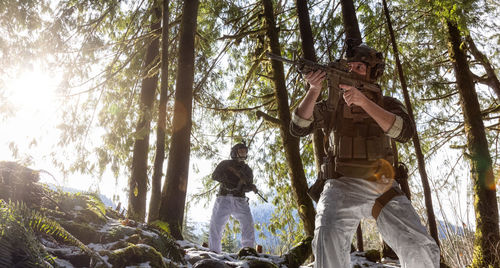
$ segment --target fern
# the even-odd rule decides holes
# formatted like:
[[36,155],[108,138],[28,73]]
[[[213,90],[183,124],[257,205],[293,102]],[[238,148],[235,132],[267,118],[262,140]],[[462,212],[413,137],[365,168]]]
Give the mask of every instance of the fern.
[[13,212],[10,205],[1,200],[0,201],[0,267],[53,267],[55,264],[53,257],[49,255],[36,239],[34,232],[23,224]]
[[12,202],[6,203],[0,200],[2,203],[1,207],[9,210],[16,221],[35,232],[44,233],[53,237],[61,238],[66,242],[79,248],[93,259],[105,264],[105,261],[101,257],[66,230],[57,222],[44,216],[38,211],[33,210],[29,208],[23,203],[19,202],[13,203]]

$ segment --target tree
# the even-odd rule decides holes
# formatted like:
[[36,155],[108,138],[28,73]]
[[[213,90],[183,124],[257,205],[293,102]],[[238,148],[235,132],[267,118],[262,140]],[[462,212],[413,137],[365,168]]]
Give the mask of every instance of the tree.
[[[314,46],[314,41],[310,22],[309,13],[309,9],[307,5],[307,1],[303,0],[296,0],[296,6],[298,18],[300,32],[301,38],[302,43],[301,44],[304,55],[304,58],[312,61],[316,62],[317,60],[316,54]],[[326,155],[324,145],[324,135],[321,129],[315,129],[313,133],[313,146],[315,158],[316,169],[319,173],[323,159]],[[319,100],[322,96],[318,96]]]
[[[311,200],[307,194],[307,183],[301,158],[300,157],[299,142],[298,138],[294,137],[290,134],[289,127],[291,118],[288,100],[288,94],[285,83],[284,69],[282,62],[275,60],[271,60],[272,70],[272,81],[274,85],[275,95],[277,103],[280,133],[283,144],[291,182],[293,195],[298,207],[298,213],[304,225],[304,230],[307,235],[313,236],[314,232],[314,228],[315,210]],[[269,41],[269,46],[273,54],[281,55],[281,49],[279,41],[279,33],[275,21],[272,0],[262,0],[263,5],[266,30],[266,35]]]
[[158,32],[161,26],[160,15],[161,17],[161,10],[156,3],[152,11],[152,19],[151,32],[152,30],[151,42],[148,46],[145,59],[141,93],[140,94],[140,107],[139,118],[136,129],[135,136],[135,140],[132,159],[131,176],[129,182],[129,199],[127,215],[130,218],[139,221],[144,221],[146,213],[146,199],[148,188],[148,165],[149,137],[151,130],[152,110],[155,97],[158,80],[158,74],[155,68],[158,62],[159,54],[159,39]]
[[169,74],[168,70],[169,64],[169,6],[170,0],[163,0],[162,25],[161,73],[160,96],[158,111],[156,145],[156,149],[151,186],[151,194],[148,217],[148,222],[152,222],[158,219],[158,215],[161,198],[161,180],[163,176],[163,166],[165,155],[165,138],[166,116],[166,108],[168,100],[168,88]]
[[191,122],[193,94],[194,67],[195,38],[199,0],[188,0],[184,2],[181,22],[177,72],[173,124],[173,130],[167,167],[166,180],[162,192],[162,198],[159,213],[159,219],[168,223],[172,236],[177,239],[182,239],[182,230],[189,169],[190,143],[192,120]]
[[[432,201],[431,191],[428,180],[424,157],[422,150],[418,133],[416,133],[412,138],[417,158],[418,167],[421,178],[423,188],[430,233],[438,245],[440,245]],[[400,60],[398,48],[396,41],[388,7],[387,6],[386,0],[382,0],[388,30],[391,41],[392,47],[402,91],[404,97],[405,105],[415,130],[416,129],[415,118],[413,111],[413,105],[411,103],[403,68]]]
[[500,243],[498,205],[496,197],[496,188],[492,165],[492,161],[490,155],[479,103],[478,98],[467,60],[467,56],[462,45],[463,41],[457,22],[450,18],[446,18],[446,27],[449,43],[449,55],[452,62],[457,84],[457,88],[460,96],[460,103],[463,111],[465,128],[465,132],[467,139],[467,155],[469,159],[471,168],[471,178],[474,184],[474,192],[475,196],[474,205],[476,213],[476,227],[474,247],[474,256],[472,267],[498,267],[500,263],[498,256],[498,247]]

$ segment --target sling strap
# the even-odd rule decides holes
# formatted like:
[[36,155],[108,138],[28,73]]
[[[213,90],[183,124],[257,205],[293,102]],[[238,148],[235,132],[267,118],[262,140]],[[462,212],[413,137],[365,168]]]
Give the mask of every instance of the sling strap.
[[400,195],[404,195],[404,194],[399,188],[393,187],[392,187],[375,200],[374,207],[373,205],[372,211],[372,215],[376,221],[383,207],[395,197]]

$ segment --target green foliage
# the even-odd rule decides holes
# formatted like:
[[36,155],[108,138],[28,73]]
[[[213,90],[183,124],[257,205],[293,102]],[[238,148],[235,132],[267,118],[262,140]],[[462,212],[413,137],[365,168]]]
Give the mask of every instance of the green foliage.
[[164,233],[169,234],[170,234],[170,229],[168,223],[158,220],[148,224],[155,228],[159,230]]
[[0,199],[0,266],[5,267],[20,267],[25,266],[52,267],[54,260],[52,256],[48,254],[42,245],[37,241],[35,233],[33,229],[30,225],[37,225],[45,230],[50,229],[46,223],[41,224],[36,222],[36,217],[28,221],[23,218],[23,212],[28,210],[22,203],[8,203]]
[[[33,238],[29,240],[34,244],[35,247],[41,247],[34,238],[34,233],[42,233],[60,239],[69,244],[76,246],[91,257],[104,263],[100,256],[94,252],[62,227],[58,222],[48,218],[43,215],[38,211],[30,209],[23,203],[7,203],[0,199],[0,205],[1,211],[8,212],[8,216],[10,217],[10,222],[14,222],[21,226],[27,236],[33,235]],[[43,256],[47,256],[47,254],[43,254],[44,251],[39,251],[35,253]],[[11,235],[10,232],[2,232],[2,236],[6,234]],[[9,228],[0,228],[3,230],[7,230]]]

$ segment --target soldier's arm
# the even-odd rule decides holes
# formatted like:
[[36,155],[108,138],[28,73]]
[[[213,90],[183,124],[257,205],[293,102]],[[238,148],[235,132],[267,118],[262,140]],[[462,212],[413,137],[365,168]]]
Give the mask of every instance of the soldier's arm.
[[384,97],[384,109],[369,99],[357,89],[351,86],[345,85],[338,85],[346,91],[343,96],[348,106],[349,105],[357,105],[363,108],[364,111],[372,117],[386,134],[387,135],[399,142],[406,142],[414,135],[414,129],[404,105],[396,99],[389,97]]
[[217,166],[212,174],[212,179],[219,182],[224,183],[230,183],[229,179],[226,173],[227,163],[229,163],[225,160],[221,162],[217,165]]
[[384,109],[368,98],[360,91],[356,88],[352,86],[340,84],[339,87],[344,89],[343,97],[345,101],[348,106],[355,105],[359,106],[371,117],[376,121],[383,131],[387,133],[390,128],[394,125],[397,116],[393,113]]
[[304,78],[310,85],[309,89],[306,94],[306,95],[299,105],[297,109],[297,114],[300,118],[309,119],[312,117],[315,103],[322,89],[322,83],[326,76],[326,72],[319,70],[315,72],[311,72],[307,74]]
[[292,119],[290,125],[290,131],[293,136],[300,137],[306,136],[312,132],[312,122],[314,121],[313,114],[316,101],[321,92],[322,88],[322,83],[326,77],[326,73],[320,70],[315,71],[317,72],[311,72],[307,74],[304,78],[309,83],[310,87],[305,96],[292,115]]
[[247,165],[245,165],[245,166],[242,170],[242,171],[244,178],[245,182],[242,190],[245,192],[254,191],[252,190],[256,187],[255,186],[253,183],[253,172],[251,168]]
[[393,125],[386,133],[389,136],[397,141],[402,143],[406,142],[412,138],[416,131],[412,120],[408,114],[405,106],[398,100],[394,98],[390,97],[384,97],[384,107],[389,111],[396,115],[396,119]]

